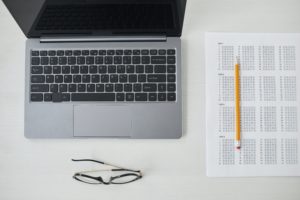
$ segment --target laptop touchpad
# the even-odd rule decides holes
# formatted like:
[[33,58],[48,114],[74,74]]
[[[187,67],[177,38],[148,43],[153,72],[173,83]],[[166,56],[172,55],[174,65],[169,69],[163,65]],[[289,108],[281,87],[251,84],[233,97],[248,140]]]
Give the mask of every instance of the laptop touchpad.
[[132,128],[131,112],[128,106],[108,106],[86,105],[75,105],[74,108],[74,136],[83,137],[130,137]]

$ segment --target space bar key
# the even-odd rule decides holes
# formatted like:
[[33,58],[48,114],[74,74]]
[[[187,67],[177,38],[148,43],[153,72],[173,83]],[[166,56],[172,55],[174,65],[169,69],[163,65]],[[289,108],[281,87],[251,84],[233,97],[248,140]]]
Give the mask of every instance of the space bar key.
[[72,93],[71,96],[71,100],[74,101],[115,101],[115,93]]

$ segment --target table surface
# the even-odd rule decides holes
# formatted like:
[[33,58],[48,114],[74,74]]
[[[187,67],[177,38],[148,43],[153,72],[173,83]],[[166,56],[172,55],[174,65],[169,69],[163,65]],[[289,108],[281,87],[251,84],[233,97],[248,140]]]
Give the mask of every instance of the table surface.
[[[69,139],[33,140],[25,139],[23,135],[24,117],[24,55],[26,38],[12,18],[2,2],[0,2],[0,148],[0,199],[10,200],[15,199],[31,200],[38,199],[48,200],[89,199],[104,199],[115,200],[119,199],[134,200],[148,199],[167,200],[231,199],[296,200],[300,200],[300,178],[294,177],[223,178],[210,178],[206,177],[205,146],[205,86],[204,33],[211,31],[240,32],[300,32],[300,0],[188,0],[182,38],[183,60],[183,116],[184,136],[178,140],[132,140],[110,139]],[[89,158],[98,159],[128,167],[140,169],[144,172],[144,178],[134,183],[118,186],[88,185],[77,182],[71,179],[73,172],[84,166],[78,163],[71,163],[70,158]]]

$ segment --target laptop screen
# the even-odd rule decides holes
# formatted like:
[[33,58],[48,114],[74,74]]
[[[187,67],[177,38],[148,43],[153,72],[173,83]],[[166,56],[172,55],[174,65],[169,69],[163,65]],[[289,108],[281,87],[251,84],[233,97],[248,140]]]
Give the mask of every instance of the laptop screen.
[[156,35],[179,36],[181,35],[186,0],[25,0],[4,0],[4,2],[25,34],[29,37],[51,36],[58,35],[103,35],[107,36],[112,35]]

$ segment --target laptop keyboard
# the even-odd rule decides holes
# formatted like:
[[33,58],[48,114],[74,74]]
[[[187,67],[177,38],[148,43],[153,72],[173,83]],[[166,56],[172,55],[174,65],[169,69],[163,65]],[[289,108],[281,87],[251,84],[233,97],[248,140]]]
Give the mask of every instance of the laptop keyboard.
[[31,102],[61,102],[94,101],[147,102],[176,102],[176,49],[110,49],[104,50],[31,50],[30,98]]

